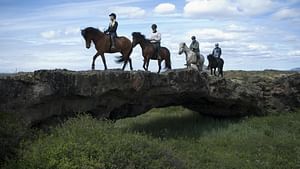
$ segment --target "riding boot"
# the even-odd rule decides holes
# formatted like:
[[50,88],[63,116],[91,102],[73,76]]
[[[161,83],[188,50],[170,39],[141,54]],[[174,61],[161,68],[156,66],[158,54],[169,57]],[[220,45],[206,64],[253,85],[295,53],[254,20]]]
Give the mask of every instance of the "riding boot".
[[115,39],[112,35],[111,37],[111,49],[116,49],[115,40]]

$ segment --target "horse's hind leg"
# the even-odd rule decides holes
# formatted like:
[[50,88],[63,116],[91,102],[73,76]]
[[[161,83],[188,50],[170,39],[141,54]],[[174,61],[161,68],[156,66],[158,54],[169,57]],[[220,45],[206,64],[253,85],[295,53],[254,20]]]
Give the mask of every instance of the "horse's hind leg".
[[125,59],[124,64],[122,68],[123,72],[124,71],[128,62],[128,60],[126,60]]
[[133,69],[132,62],[131,58],[129,58],[130,69],[132,72]]
[[157,73],[159,74],[161,70],[161,62],[162,62],[159,58],[158,63],[158,67],[159,69]]
[[150,61],[150,57],[148,57],[146,63],[146,71],[148,71]]

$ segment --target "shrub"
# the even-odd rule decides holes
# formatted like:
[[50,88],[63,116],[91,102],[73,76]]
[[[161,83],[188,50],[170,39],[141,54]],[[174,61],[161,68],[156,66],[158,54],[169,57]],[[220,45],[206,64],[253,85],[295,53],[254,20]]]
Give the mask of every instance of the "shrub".
[[20,155],[19,159],[14,161],[10,161],[6,167],[7,168],[34,169],[38,168],[49,169],[128,169],[151,168],[155,169],[182,168],[182,163],[174,156],[173,152],[161,146],[155,141],[150,141],[148,137],[135,134],[131,134],[117,130],[108,122],[99,121],[87,115],[81,115],[76,118],[70,119],[60,127],[53,128],[50,134],[40,134],[38,138],[35,141],[24,144],[24,148]]
[[11,114],[5,113],[0,113],[0,166],[3,165],[4,161],[15,156],[17,152],[19,145],[20,142],[25,135],[27,131],[27,130],[22,120],[16,116]]

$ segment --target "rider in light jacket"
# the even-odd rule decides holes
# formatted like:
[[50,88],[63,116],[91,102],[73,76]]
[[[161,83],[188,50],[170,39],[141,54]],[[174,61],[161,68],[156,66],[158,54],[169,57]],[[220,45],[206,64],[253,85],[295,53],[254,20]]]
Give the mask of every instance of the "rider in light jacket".
[[159,55],[160,50],[161,36],[161,32],[160,34],[157,30],[157,26],[158,25],[154,24],[150,27],[152,28],[152,33],[150,38],[150,42],[155,46],[155,52],[158,60],[161,60],[160,53]]
[[197,41],[195,36],[191,36],[193,37],[190,39],[192,39],[192,43],[190,45],[190,49],[194,52],[196,53],[198,61],[200,58],[200,46],[198,41]]

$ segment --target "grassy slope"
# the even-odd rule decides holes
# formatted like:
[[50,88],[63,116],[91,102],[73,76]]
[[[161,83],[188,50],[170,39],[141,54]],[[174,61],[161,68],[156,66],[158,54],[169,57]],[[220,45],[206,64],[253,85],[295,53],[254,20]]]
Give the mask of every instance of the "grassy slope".
[[171,107],[162,109],[155,109],[139,117],[120,120],[115,123],[108,123],[93,119],[87,116],[81,116],[77,119],[71,119],[60,127],[54,128],[50,134],[40,134],[33,142],[28,141],[20,152],[20,157],[16,160],[11,160],[5,168],[22,168],[26,169],[41,168],[58,168],[63,169],[76,168],[126,168],[135,168],[166,168],[211,169],[215,168],[242,169],[268,168],[272,169],[281,168],[292,169],[300,168],[300,112],[278,115],[272,115],[265,117],[252,117],[240,119],[216,119],[205,117],[181,107]]
[[144,115],[134,118],[122,120],[118,121],[114,126],[132,133],[141,133],[144,135],[151,136],[153,139],[160,140],[161,144],[172,147],[175,152],[186,162],[187,168],[247,168],[251,169],[258,168],[300,168],[300,112],[296,113],[269,116],[267,117],[254,117],[243,119],[228,120],[213,119],[208,117],[204,117],[198,114],[179,107],[175,107],[164,109],[155,109]]

